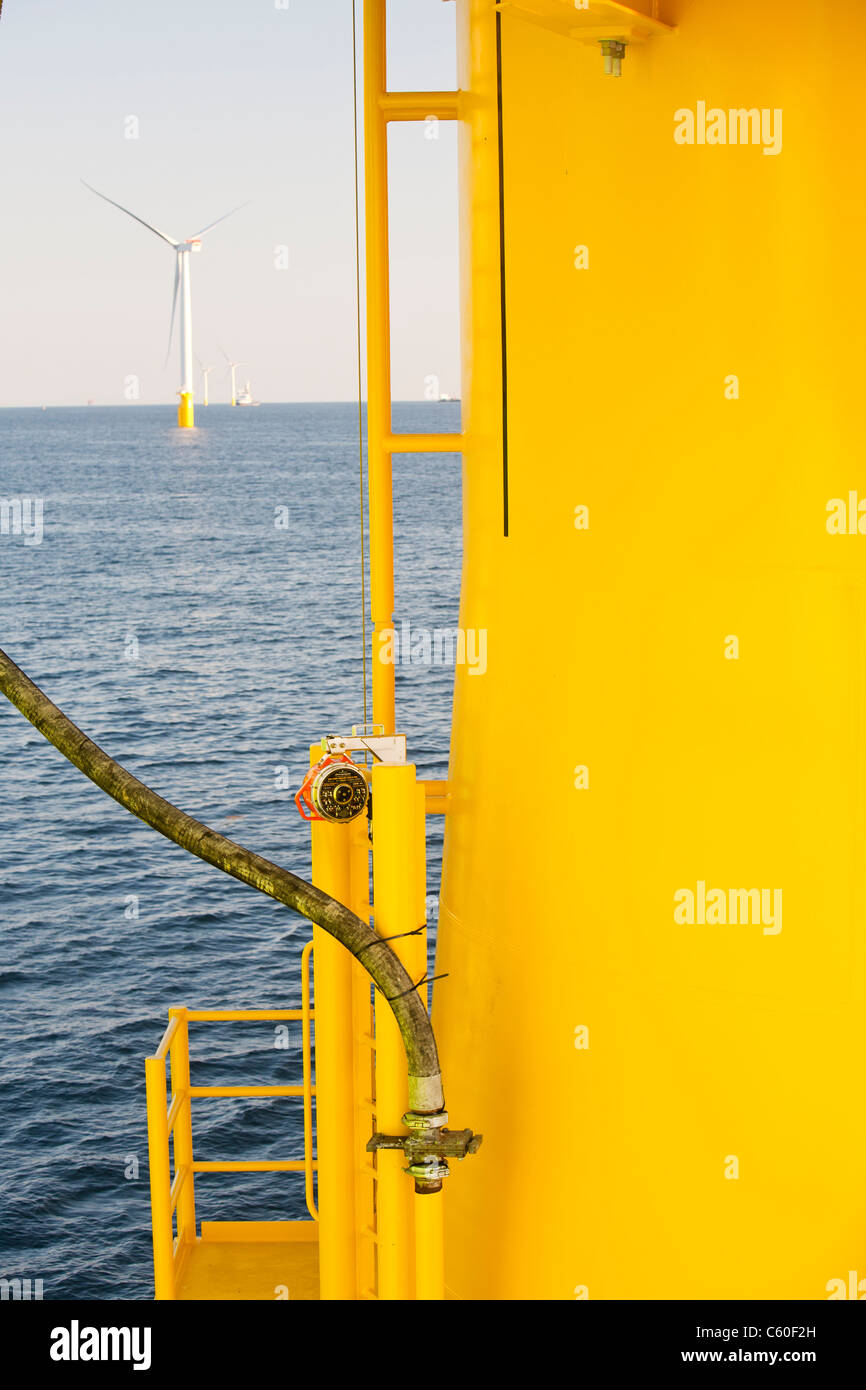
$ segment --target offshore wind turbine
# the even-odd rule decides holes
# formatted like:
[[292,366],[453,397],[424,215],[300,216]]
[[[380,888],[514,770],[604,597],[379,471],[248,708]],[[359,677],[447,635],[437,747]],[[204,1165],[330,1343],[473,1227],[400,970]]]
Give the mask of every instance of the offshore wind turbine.
[[85,187],[147,228],[172,247],[176,254],[175,274],[168,347],[166,361],[170,352],[177,306],[180,297],[180,383],[178,417],[178,426],[182,428],[194,427],[192,325],[191,312],[190,255],[201,251],[201,239],[207,232],[247,204],[239,205],[185,240],[176,239],[161,231],[82,180]]
[[209,405],[208,384],[208,380],[210,373],[216,369],[212,366],[205,367],[200,359],[196,358],[203,380],[203,399],[202,403],[205,408]]
[[227,363],[227,375],[230,371],[231,377],[231,404],[233,408],[237,405],[236,394],[236,371],[238,367],[247,364],[242,361],[231,361],[221,346],[222,351]]

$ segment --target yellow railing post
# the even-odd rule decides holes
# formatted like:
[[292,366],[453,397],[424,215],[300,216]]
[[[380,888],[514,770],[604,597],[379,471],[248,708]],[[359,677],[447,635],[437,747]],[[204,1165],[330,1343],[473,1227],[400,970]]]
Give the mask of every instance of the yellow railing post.
[[[373,1115],[371,1104],[376,1091],[373,1069],[374,1043],[374,1026],[370,976],[360,962],[351,960],[354,1057],[354,1099],[355,1115],[354,1138],[356,1272],[358,1298],[366,1297],[375,1284],[374,1248],[369,1237],[375,1221],[374,1165],[365,1149],[373,1131]],[[370,859],[369,826],[367,817],[360,817],[350,824],[351,886],[351,909],[365,921],[370,921]]]
[[416,1194],[414,1198],[416,1299],[431,1301],[444,1299],[444,1260],[443,1191],[436,1194]]
[[[444,1190],[436,1194],[414,1194],[415,1266],[415,1299],[428,1301],[444,1299]],[[426,844],[427,784],[418,781],[415,786],[416,844],[416,886],[419,921],[426,922]],[[426,967],[427,935],[426,929],[418,938],[424,942],[422,967]],[[422,997],[427,1000],[427,986],[422,988]]]
[[382,660],[382,635],[393,625],[394,590],[392,464],[386,441],[391,433],[391,376],[387,124],[381,103],[386,90],[386,0],[364,0],[364,111],[367,315],[367,416],[372,654],[373,718],[389,734],[395,733],[395,667],[392,661]]
[[171,1198],[165,1064],[165,1057],[149,1057],[145,1059],[148,1127],[148,1139],[154,1266],[155,1300],[172,1300],[176,1297]]
[[[423,859],[423,839],[419,834],[419,792],[414,765],[376,765],[373,769],[374,843],[373,866],[375,928],[382,938],[402,937],[391,942],[415,983],[426,974],[426,936],[419,884]],[[378,1298],[403,1301],[414,1297],[413,1186],[411,1178],[403,1171],[407,1161],[400,1150],[380,1150],[377,1154],[377,1248]],[[376,1127],[379,1132],[392,1135],[406,1133],[401,1119],[408,1107],[407,1067],[402,1040],[387,1001],[376,993]],[[418,935],[401,936],[420,928]]]
[[[316,1030],[316,1138],[318,1170],[320,1289],[321,1299],[354,1300],[357,1295],[356,1270],[356,1222],[355,1201],[356,1177],[354,1078],[353,959],[343,946],[321,928],[313,927]],[[347,906],[352,906],[352,826],[320,821],[311,822],[313,879],[315,885]],[[316,744],[311,749],[311,759],[315,764],[322,752]]]
[[192,1122],[191,1110],[188,1011],[184,1007],[169,1009],[169,1018],[178,1018],[179,1024],[170,1049],[170,1072],[173,1097],[183,1097],[174,1128],[175,1178],[182,1174],[177,1204],[177,1226],[179,1243],[186,1244],[194,1243],[196,1236],[196,1225],[194,1191]]

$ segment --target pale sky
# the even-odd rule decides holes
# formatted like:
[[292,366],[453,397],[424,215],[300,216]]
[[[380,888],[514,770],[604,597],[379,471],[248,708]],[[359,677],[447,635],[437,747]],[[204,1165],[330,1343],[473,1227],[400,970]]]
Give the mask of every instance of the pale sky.
[[[177,337],[165,367],[175,255],[161,240],[81,187],[82,178],[172,236],[186,238],[239,203],[251,204],[209,234],[192,264],[194,348],[198,357],[221,368],[211,376],[211,399],[228,399],[220,344],[230,356],[247,361],[254,394],[262,402],[348,400],[356,394],[350,0],[4,0],[0,29],[0,406],[124,404],[124,381],[135,375],[143,403],[171,402],[178,388]],[[459,394],[456,142],[453,126],[441,125],[434,140],[421,124],[391,129],[393,398],[422,399],[428,376],[437,376],[443,393]],[[437,0],[389,0],[391,88],[452,88],[455,84],[454,5]],[[289,269],[275,269],[276,247],[288,246]]]

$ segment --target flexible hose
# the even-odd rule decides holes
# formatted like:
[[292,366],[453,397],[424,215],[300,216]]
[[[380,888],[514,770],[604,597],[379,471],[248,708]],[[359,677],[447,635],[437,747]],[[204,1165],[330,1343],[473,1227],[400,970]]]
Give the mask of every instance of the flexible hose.
[[367,924],[339,902],[307,882],[195,820],[146,786],[95,744],[0,650],[0,690],[51,744],[98,787],[155,830],[204,861],[290,907],[332,935],[358,959],[388,1001],[400,1030],[408,1061],[410,1110],[420,1113],[433,1114],[445,1108],[436,1043],[427,1010],[403,964],[391,948]]

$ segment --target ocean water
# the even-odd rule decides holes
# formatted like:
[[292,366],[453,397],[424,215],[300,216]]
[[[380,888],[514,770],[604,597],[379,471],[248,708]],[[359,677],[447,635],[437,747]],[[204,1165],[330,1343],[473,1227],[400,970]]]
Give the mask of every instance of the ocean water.
[[[176,431],[171,406],[0,411],[0,498],[43,498],[42,543],[26,544],[24,535],[0,535],[0,646],[97,742],[146,783],[216,829],[308,878],[310,837],[293,804],[311,740],[362,721],[360,538],[356,407],[340,404],[200,408],[196,433]],[[143,1059],[160,1040],[168,1007],[298,1007],[299,959],[311,928],[288,910],[192,858],[130,816],[73,768],[0,697],[0,1057],[0,1277],[42,1279],[45,1299],[145,1299],[153,1295]],[[453,456],[395,458],[396,615],[417,629],[456,626],[460,567],[460,462]],[[197,1158],[294,1158],[302,1153],[301,1104],[296,1100],[198,1100],[193,1109]],[[277,1048],[273,1023],[192,1026],[192,1078],[198,1084],[290,1083],[300,1079],[299,1025],[291,1025],[289,1049]],[[399,723],[422,776],[446,776],[453,669],[402,665],[397,668]],[[304,1218],[301,1175],[203,1175],[196,1180],[197,1215],[206,1219]],[[396,404],[393,424],[398,431],[459,430],[459,404]],[[431,817],[428,836],[428,900],[433,928],[441,858],[441,821]],[[279,787],[279,770],[288,768],[291,791]]]

